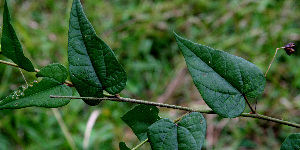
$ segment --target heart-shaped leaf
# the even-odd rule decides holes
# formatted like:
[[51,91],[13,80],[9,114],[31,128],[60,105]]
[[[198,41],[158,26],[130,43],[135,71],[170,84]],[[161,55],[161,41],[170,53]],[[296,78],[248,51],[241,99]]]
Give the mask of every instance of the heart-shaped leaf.
[[[67,86],[63,84],[67,77],[67,71],[65,67],[59,64],[52,64],[54,65],[49,65],[44,68],[38,73],[40,77],[44,78],[39,82],[35,82],[27,88],[21,87],[16,91],[12,93],[4,99],[0,101],[0,109],[14,109],[34,106],[41,107],[54,108],[63,106],[69,103],[71,99],[52,99],[48,96],[52,95],[71,96],[73,91]],[[50,69],[53,72],[49,72]]]
[[133,131],[138,138],[142,141],[146,139],[147,139],[147,133],[148,127],[152,125],[155,122],[161,118],[158,116],[159,110],[157,107],[148,105],[138,105],[121,117],[121,118]]
[[22,47],[20,42],[17,36],[13,27],[10,22],[10,16],[6,0],[5,0],[3,16],[3,26],[1,42],[1,48],[2,54],[6,57],[10,59],[15,63],[21,68],[26,70],[30,72],[34,72],[35,70],[31,62],[28,58],[24,56]]
[[195,85],[199,91],[204,100],[211,109],[219,115],[223,117],[227,117],[231,118],[239,116],[243,112],[245,108],[245,102],[244,97],[257,97],[263,92],[266,82],[265,78],[263,74],[255,65],[244,59],[230,54],[223,51],[217,50],[200,44],[194,43],[186,39],[182,38],[175,34],[178,45],[181,50],[183,54],[190,73],[193,79]]
[[[93,97],[103,97],[103,90],[105,90],[111,94],[116,94],[122,91],[126,84],[127,78],[126,73],[122,67],[117,60],[113,52],[108,45],[97,36],[91,24],[86,17],[83,11],[81,4],[79,0],[74,0],[72,6],[70,16],[70,20],[68,40],[68,48],[69,70],[72,82],[77,90],[81,96],[86,97],[86,96]],[[96,105],[101,101],[95,101],[85,100],[86,103],[90,105]]]
[[296,134],[292,134],[287,138],[285,139],[281,146],[280,150],[299,150],[300,148],[300,133],[294,133]]
[[150,126],[147,133],[150,144],[153,150],[162,150],[160,149],[167,150],[181,149],[184,150],[200,150],[203,144],[206,132],[206,122],[204,118],[201,114],[201,113],[196,112],[192,112],[182,118],[180,122],[177,124],[173,123],[171,120],[167,119],[163,119],[159,120]]

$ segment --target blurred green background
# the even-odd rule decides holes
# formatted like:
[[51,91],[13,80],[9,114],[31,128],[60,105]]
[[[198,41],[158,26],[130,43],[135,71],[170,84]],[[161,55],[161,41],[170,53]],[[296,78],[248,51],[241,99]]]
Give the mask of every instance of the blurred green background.
[[[184,59],[175,41],[173,31],[185,38],[244,58],[255,64],[265,73],[277,47],[285,46],[289,42],[294,42],[298,47],[300,43],[300,22],[299,1],[295,0],[276,1],[272,0],[222,0],[218,1],[196,0],[140,0],[82,0],[84,11],[100,37],[112,48],[120,62],[124,67],[128,76],[127,87],[122,91],[121,96],[152,101],[156,101],[190,107],[208,109],[194,85],[186,67]],[[69,16],[72,0],[67,0],[8,0],[13,25],[23,46],[25,55],[30,58],[36,68],[40,69],[44,66],[53,63],[61,63],[68,67],[67,56],[67,41]],[[139,142],[131,130],[119,118],[136,104],[104,101],[100,105],[93,107],[88,106],[80,100],[73,100],[66,106],[59,109],[63,119],[76,144],[78,149],[82,149],[85,129],[92,112],[99,111],[100,113],[93,128],[89,141],[88,149],[98,149],[105,150],[118,149],[118,143],[124,140],[131,149]],[[71,149],[51,109],[33,107],[22,109],[0,111],[0,149]],[[207,120],[207,134],[203,149],[240,149],[244,150],[253,149],[263,150],[270,149],[279,149],[282,142],[291,133],[300,132],[298,129],[258,119],[246,118],[223,119],[215,115],[204,115]],[[300,50],[296,49],[295,53],[288,57],[284,50],[279,50],[277,55],[268,74],[266,87],[262,96],[258,98],[257,112],[261,114],[300,123]],[[25,83],[18,69],[0,64],[0,95],[1,99]],[[160,116],[175,119],[186,112],[182,111],[160,108]],[[35,74],[23,71],[28,82],[36,81]],[[2,27],[2,17],[4,1],[0,0],[0,24]],[[149,143],[140,149],[149,149]],[[255,98],[250,101],[255,106]],[[11,61],[1,56],[2,60]],[[248,108],[244,112],[251,112]],[[75,90],[73,95],[78,96]]]

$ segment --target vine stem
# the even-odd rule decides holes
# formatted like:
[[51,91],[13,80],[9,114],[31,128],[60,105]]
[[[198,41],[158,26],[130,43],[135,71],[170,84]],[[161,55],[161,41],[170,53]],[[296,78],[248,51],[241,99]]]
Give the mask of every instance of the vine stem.
[[147,139],[143,141],[135,147],[130,150],[136,150],[147,142],[148,142],[148,137]]
[[19,68],[19,66],[17,64],[9,62],[2,60],[0,60],[0,63],[8,65]]
[[[0,63],[11,66],[19,68],[19,66],[17,64],[9,62],[2,60],[0,60]],[[67,85],[70,87],[73,87],[74,85],[73,86],[72,82],[66,80],[65,83]],[[39,69],[35,69],[35,71],[37,74],[40,70]]]
[[[151,102],[143,100],[139,100],[128,98],[121,97],[117,98],[102,98],[86,97],[82,97],[64,96],[58,96],[50,95],[50,98],[56,98],[75,99],[94,100],[106,100],[110,101],[127,102],[141,104],[157,106],[161,107],[165,107],[175,109],[183,110],[193,112],[198,112],[208,114],[217,114],[212,110],[208,110],[196,109],[185,107],[174,105],[167,104],[154,102]],[[293,123],[288,121],[285,121],[281,119],[278,119],[267,116],[261,115],[257,113],[255,114],[246,113],[242,113],[239,117],[247,117],[256,118],[269,121],[275,122],[281,124],[287,125],[293,127],[300,128],[300,124]]]
[[[0,63],[11,66],[19,68],[19,66],[17,64],[9,62],[2,60],[0,60]],[[35,69],[35,72],[39,72],[40,70],[39,69]]]

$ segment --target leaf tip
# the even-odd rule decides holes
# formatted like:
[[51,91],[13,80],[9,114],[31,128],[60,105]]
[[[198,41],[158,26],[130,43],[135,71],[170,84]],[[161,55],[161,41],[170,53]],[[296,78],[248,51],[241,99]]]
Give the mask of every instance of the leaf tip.
[[174,30],[173,33],[177,41],[177,39],[181,36],[178,36],[178,35]]

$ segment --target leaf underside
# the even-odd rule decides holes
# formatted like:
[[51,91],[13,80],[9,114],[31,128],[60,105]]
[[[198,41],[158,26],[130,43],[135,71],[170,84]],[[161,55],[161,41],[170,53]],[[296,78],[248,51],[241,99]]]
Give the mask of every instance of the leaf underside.
[[[74,84],[76,89],[82,97],[103,97],[103,90],[105,90],[111,94],[116,94],[122,91],[126,84],[127,78],[126,73],[122,67],[117,60],[113,52],[108,45],[97,36],[91,24],[86,17],[83,11],[81,4],[79,0],[74,0],[72,6],[70,15],[70,19],[68,41],[68,49],[69,71],[71,80]],[[86,103],[90,105],[96,105],[100,103],[100,101],[85,100]]]
[[[52,95],[71,96],[73,91],[67,86],[63,84],[67,77],[67,71],[65,67],[61,65],[57,64],[53,64],[45,67],[39,72],[40,74],[39,76],[44,78],[39,82],[35,82],[27,88],[21,87],[16,91],[12,93],[4,99],[0,101],[0,109],[15,109],[34,106],[39,107],[54,108],[63,106],[69,103],[71,99],[53,99],[48,96]],[[59,72],[62,74],[56,74],[53,78],[53,74]],[[57,79],[64,81],[62,82],[58,81]],[[49,70],[54,71],[50,73]]]
[[203,144],[205,138],[206,130],[206,122],[204,118],[201,114],[202,113],[194,112],[183,117],[179,123],[177,124],[173,123],[171,120],[167,119],[163,119],[159,120],[150,126],[147,133],[150,145],[153,150],[161,150],[159,149],[168,150],[180,149],[189,150],[200,150]]
[[158,116],[159,110],[157,107],[148,105],[138,105],[121,117],[121,118],[133,131],[140,141],[147,139],[147,133],[148,127],[152,125],[155,122],[161,118]]
[[1,42],[1,51],[4,56],[10,59],[15,63],[21,68],[25,70],[30,72],[34,72],[35,70],[31,62],[28,58],[24,56],[22,47],[20,42],[17,36],[13,27],[10,22],[10,16],[6,0],[5,0],[3,16],[3,26]]
[[265,78],[263,74],[255,65],[244,59],[230,54],[223,51],[217,50],[200,44],[194,43],[186,39],[182,38],[175,34],[176,39],[179,47],[183,54],[190,73],[193,79],[195,85],[199,91],[204,100],[212,110],[222,117],[226,117],[231,118],[239,116],[243,112],[245,108],[245,101],[243,96],[250,97],[257,97],[263,92],[266,82]]

